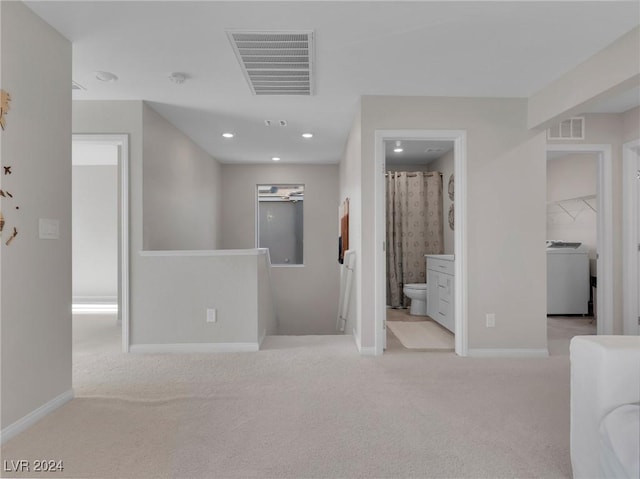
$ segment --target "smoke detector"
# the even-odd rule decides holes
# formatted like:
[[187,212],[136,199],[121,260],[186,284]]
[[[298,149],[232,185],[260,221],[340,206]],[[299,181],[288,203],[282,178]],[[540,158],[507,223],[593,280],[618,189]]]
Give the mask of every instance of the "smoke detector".
[[178,72],[174,72],[169,75],[169,77],[170,81],[176,84],[181,84],[185,82],[187,78],[187,75],[183,73]]
[[118,80],[118,77],[114,74],[110,72],[104,71],[96,71],[95,73],[96,79],[97,79],[104,82],[114,82]]
[[227,34],[240,65],[243,73],[253,94],[258,95],[311,95],[313,91],[313,70],[314,66],[313,43],[313,31],[228,31]]

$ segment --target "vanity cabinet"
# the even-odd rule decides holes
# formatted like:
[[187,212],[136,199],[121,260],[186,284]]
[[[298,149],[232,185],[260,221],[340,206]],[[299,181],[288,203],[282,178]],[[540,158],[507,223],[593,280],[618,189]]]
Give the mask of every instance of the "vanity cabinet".
[[452,255],[427,255],[426,259],[427,287],[427,315],[447,329],[455,334],[454,293],[454,261]]

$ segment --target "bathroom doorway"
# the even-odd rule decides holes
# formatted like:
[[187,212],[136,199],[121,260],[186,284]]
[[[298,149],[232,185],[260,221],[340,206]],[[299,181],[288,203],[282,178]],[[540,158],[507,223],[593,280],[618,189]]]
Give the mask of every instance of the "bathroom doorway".
[[[433,262],[445,255],[454,256],[454,141],[386,139],[385,143],[386,223],[386,292],[387,350],[419,351],[423,350],[454,351],[454,333],[452,295],[453,285],[450,276],[440,278],[438,269],[432,273],[428,268],[433,269]],[[442,297],[434,290],[440,281],[444,287]],[[426,275],[436,274],[429,285]],[[433,304],[427,299],[432,295]]]
[[[382,245],[375,255],[376,287],[375,317],[376,321],[376,354],[382,354],[386,346],[388,320],[409,323],[408,329],[416,328],[416,323],[431,321],[439,328],[442,327],[424,316],[412,315],[404,307],[411,305],[403,296],[401,305],[395,298],[395,308],[387,308],[388,303],[387,248],[392,243],[387,236],[387,178],[399,176],[426,176],[430,174],[420,170],[429,169],[426,153],[430,149],[431,161],[449,156],[448,167],[451,172],[446,178],[437,177],[443,197],[448,196],[449,181],[451,177],[453,197],[455,191],[455,213],[450,214],[455,228],[451,231],[449,244],[452,251],[445,266],[450,274],[448,285],[451,321],[450,329],[456,332],[452,346],[458,355],[467,356],[466,294],[464,270],[465,261],[464,232],[466,224],[466,187],[465,180],[466,158],[466,133],[462,131],[420,130],[377,130],[376,138],[375,227],[375,243]],[[413,261],[418,268],[419,279],[427,277],[425,252],[424,254],[414,253]],[[405,154],[406,145],[408,154],[415,145],[419,157],[415,159],[412,166],[408,155],[396,163],[405,171],[399,174],[392,155]],[[449,225],[449,210],[439,213],[442,217],[442,236],[440,241],[444,242],[444,229]],[[443,201],[438,209],[450,208],[450,204]],[[440,256],[444,253],[444,245],[441,245]],[[408,280],[402,279],[404,296],[404,284]],[[391,337],[402,335],[401,331]],[[387,172],[387,161],[391,164]],[[406,336],[413,336],[411,331]]]

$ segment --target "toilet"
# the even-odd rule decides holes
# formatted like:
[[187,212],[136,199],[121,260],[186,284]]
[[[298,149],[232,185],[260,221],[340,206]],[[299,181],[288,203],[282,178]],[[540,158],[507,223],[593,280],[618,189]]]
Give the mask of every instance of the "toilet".
[[409,314],[419,316],[426,316],[427,312],[426,304],[427,300],[427,287],[426,283],[410,283],[404,285],[403,290],[404,294],[411,299],[411,302]]

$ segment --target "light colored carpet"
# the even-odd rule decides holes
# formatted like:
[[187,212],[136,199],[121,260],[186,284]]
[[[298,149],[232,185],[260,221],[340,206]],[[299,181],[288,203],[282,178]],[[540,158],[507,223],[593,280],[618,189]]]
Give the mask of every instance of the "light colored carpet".
[[404,347],[410,349],[433,350],[453,350],[455,346],[454,343],[454,335],[433,321],[409,322],[394,321],[392,322],[387,322],[387,326],[397,337]]
[[350,336],[266,337],[263,350],[253,353],[124,355],[120,353],[113,321],[99,327],[111,338],[111,350],[104,344],[92,355],[87,336],[74,345],[74,381],[77,397],[1,447],[3,460],[51,458],[64,461],[65,470],[47,477],[104,478],[570,478],[569,439],[569,360],[565,354],[544,359],[497,359],[461,358],[452,353],[419,353],[397,350],[378,358],[359,356]]

